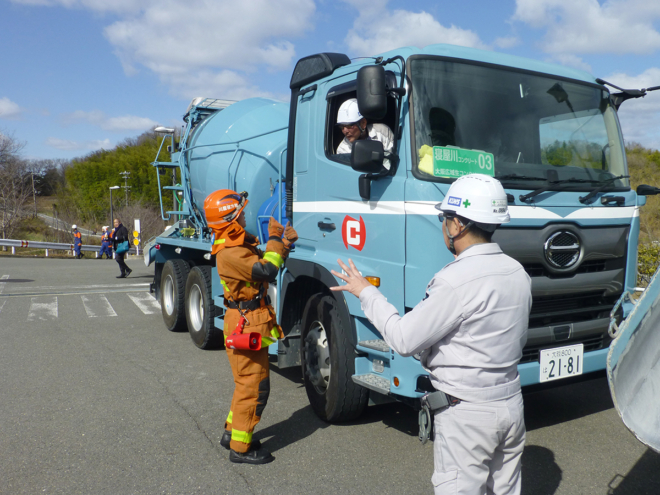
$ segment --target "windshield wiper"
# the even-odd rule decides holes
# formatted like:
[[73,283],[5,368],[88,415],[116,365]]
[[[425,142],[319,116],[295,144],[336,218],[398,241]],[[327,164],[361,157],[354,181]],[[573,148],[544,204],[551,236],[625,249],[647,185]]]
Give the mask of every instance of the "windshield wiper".
[[531,192],[525,195],[520,195],[519,197],[520,201],[525,202],[534,197],[542,193],[547,191],[557,184],[570,183],[587,183],[600,182],[596,179],[583,179],[572,178],[568,179],[549,181],[546,185]]
[[579,197],[579,201],[584,204],[585,204],[594,197],[600,192],[604,190],[612,187],[612,181],[631,177],[628,175],[620,175],[622,176],[613,177],[600,182],[605,182],[605,184],[599,186],[592,190],[585,196]]
[[542,181],[546,181],[547,179],[543,177],[537,177],[518,175],[514,173],[515,174],[510,174],[499,176],[495,176],[494,178],[500,181],[507,180],[526,180],[533,181],[531,180]]

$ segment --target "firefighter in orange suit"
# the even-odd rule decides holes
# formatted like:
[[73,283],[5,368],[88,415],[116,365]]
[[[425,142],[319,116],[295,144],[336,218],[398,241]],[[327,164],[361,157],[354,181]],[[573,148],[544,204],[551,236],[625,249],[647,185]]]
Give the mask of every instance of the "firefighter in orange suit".
[[263,464],[273,461],[274,457],[262,447],[258,440],[252,441],[253,430],[260,420],[270,393],[268,346],[284,336],[277,323],[275,313],[266,294],[269,282],[273,282],[289,251],[291,244],[297,240],[297,232],[289,225],[285,228],[272,217],[269,224],[269,238],[264,253],[257,248],[258,240],[246,231],[244,208],[248,205],[247,194],[225,189],[214,192],[205,199],[204,207],[207,223],[214,233],[213,253],[216,257],[216,264],[224,290],[225,305],[227,309],[224,319],[224,332],[225,340],[240,328],[241,318],[246,318],[242,333],[257,332],[261,337],[261,350],[247,350],[233,349],[227,344],[226,349],[234,377],[235,388],[221,443],[223,447],[230,449],[230,461],[238,463]]

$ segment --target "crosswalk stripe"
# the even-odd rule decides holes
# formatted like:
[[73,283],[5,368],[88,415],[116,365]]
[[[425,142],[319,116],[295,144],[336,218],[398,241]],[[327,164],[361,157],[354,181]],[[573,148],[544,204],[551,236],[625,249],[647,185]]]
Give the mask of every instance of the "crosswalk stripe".
[[40,297],[42,298],[32,297],[28,317],[28,321],[47,320],[57,319],[58,315],[58,302],[57,297]]
[[161,307],[159,302],[148,293],[142,293],[130,294],[129,292],[128,296],[143,313],[148,315],[151,314],[155,314],[161,312]]
[[117,315],[104,294],[95,294],[91,295],[82,295],[81,298],[87,314],[89,318],[100,317],[108,317],[117,316]]

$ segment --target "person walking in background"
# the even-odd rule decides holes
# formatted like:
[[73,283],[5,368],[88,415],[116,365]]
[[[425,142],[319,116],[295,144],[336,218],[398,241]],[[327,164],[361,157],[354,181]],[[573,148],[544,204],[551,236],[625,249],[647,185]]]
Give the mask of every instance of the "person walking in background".
[[76,224],[72,225],[72,226],[74,238],[74,250],[75,258],[78,259],[82,258],[83,256],[81,252],[82,242],[82,236],[80,232],[78,231],[77,226]]
[[121,274],[115,278],[125,278],[129,276],[132,271],[125,263],[124,259],[127,251],[122,252],[117,250],[118,246],[124,242],[129,242],[129,235],[127,230],[118,218],[114,218],[114,228],[112,241],[115,252],[115,258],[120,268]]
[[102,241],[101,248],[99,252],[99,259],[102,259],[104,254],[106,255],[106,259],[112,258],[112,243],[110,235],[108,231],[109,226],[102,226]]

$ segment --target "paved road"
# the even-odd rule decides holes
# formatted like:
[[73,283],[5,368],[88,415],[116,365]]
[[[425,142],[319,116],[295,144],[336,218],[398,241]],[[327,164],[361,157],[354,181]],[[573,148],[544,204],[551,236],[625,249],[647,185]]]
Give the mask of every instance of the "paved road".
[[[162,323],[158,304],[147,292],[152,273],[139,260],[128,261],[134,272],[129,279],[116,279],[118,266],[111,260],[36,259],[0,257],[0,494],[165,494],[280,493],[292,494],[377,493],[432,493],[430,478],[432,470],[432,446],[421,446],[417,439],[416,413],[400,403],[370,407],[358,422],[331,426],[316,418],[307,401],[299,369],[273,370],[271,399],[255,435],[276,455],[276,463],[256,467],[231,464],[219,442],[232,391],[231,373],[223,351],[202,351],[193,346],[188,335],[167,332]],[[525,391],[528,440],[523,460],[523,491],[524,495],[569,494],[660,494],[660,457],[646,449],[625,429],[613,408],[605,379],[601,376],[591,380],[542,391]]]

